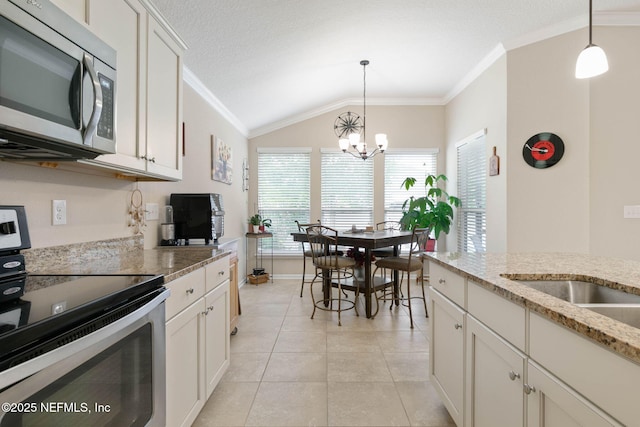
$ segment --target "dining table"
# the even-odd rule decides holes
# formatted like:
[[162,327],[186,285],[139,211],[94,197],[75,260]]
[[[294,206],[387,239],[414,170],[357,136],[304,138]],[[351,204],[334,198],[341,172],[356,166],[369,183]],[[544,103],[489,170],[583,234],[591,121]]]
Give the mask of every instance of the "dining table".
[[[382,288],[389,285],[389,281],[381,277],[372,278],[372,251],[378,249],[392,247],[394,257],[399,254],[401,245],[411,243],[412,239],[412,231],[394,230],[355,231],[351,230],[338,231],[338,237],[337,244],[341,246],[364,250],[364,284],[358,288],[365,294],[365,307],[366,317],[370,318],[372,314],[372,309],[371,296],[378,288]],[[293,240],[297,242],[308,242],[307,234],[303,232],[292,232]],[[398,279],[397,274],[393,274],[393,279],[397,290]],[[330,291],[331,287],[325,285],[324,289],[325,297]]]

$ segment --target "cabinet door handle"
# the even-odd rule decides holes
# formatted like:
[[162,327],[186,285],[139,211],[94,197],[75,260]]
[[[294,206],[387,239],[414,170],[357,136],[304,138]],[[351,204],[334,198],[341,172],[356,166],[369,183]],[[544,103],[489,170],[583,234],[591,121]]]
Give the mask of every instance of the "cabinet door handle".
[[447,283],[446,282],[446,280],[442,278],[440,278],[438,282],[438,283],[443,284]]
[[208,307],[208,311],[213,311],[214,310],[214,306],[212,305]]
[[535,387],[528,384],[524,384],[524,392],[528,395],[532,393],[532,392],[536,392],[536,388]]
[[208,316],[208,310],[206,310],[201,313],[206,316],[207,314]]
[[461,329],[463,327],[462,324],[457,323],[454,325],[455,329]]
[[218,274],[222,276],[224,276],[225,272],[224,270],[223,270],[218,273]]
[[513,371],[510,371],[509,374],[509,378],[513,381],[520,378],[520,374]]
[[187,295],[188,294],[192,294],[194,293],[194,289],[192,288],[190,288],[186,290]]

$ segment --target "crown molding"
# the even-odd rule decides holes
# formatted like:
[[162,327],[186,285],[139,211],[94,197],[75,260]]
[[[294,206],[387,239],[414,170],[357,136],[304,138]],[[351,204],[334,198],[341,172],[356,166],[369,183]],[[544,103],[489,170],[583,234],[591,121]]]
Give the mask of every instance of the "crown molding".
[[[320,115],[334,111],[338,109],[356,105],[363,105],[363,98],[348,98],[299,114],[291,116],[282,120],[251,130],[249,134],[249,138],[261,136],[266,134]],[[370,106],[374,105],[379,106],[418,106],[443,105],[443,100],[439,98],[367,98],[367,105]]]
[[249,132],[245,125],[213,94],[192,71],[185,66],[183,66],[183,80],[190,86],[213,108],[226,120],[240,132],[244,137],[248,137]]

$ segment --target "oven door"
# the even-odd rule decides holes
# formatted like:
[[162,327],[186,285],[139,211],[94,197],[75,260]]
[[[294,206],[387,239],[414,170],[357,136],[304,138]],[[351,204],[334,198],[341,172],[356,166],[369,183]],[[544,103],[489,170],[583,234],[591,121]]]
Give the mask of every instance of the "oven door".
[[5,427],[53,425],[70,426],[164,426],[166,421],[165,404],[165,318],[164,301],[170,292],[165,290],[143,307],[95,332],[29,361],[0,373],[0,426]]

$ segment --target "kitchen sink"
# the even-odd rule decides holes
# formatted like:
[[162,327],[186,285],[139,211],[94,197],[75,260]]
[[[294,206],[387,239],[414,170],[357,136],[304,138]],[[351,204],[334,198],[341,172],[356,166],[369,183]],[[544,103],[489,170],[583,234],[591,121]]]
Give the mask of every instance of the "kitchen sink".
[[504,274],[504,277],[547,294],[590,310],[640,329],[640,296],[583,280],[519,280],[517,276]]
[[640,304],[640,295],[631,294],[623,291],[585,281],[577,280],[515,280],[515,281],[560,299],[576,304]]
[[627,324],[636,328],[640,328],[640,304],[578,304],[578,306],[583,307],[603,315]]

